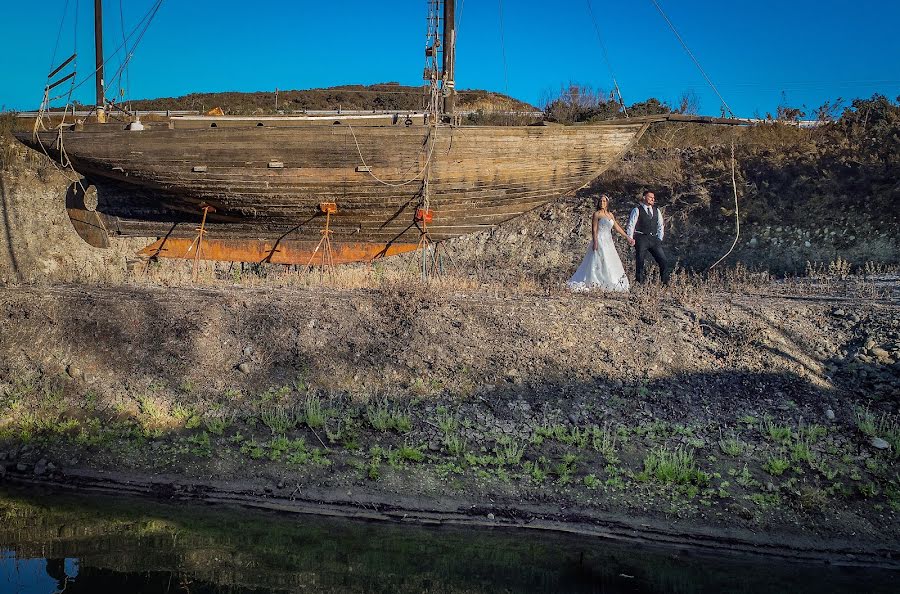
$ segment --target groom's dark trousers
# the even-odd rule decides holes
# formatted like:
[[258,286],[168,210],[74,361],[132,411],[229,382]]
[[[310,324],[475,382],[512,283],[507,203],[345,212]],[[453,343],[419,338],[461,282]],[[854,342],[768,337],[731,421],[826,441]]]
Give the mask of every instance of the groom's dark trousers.
[[660,269],[660,276],[663,283],[668,283],[671,270],[670,265],[662,246],[661,241],[658,237],[639,233],[635,233],[636,280],[639,284],[645,282],[646,276],[645,268],[646,260],[646,256],[648,252],[653,256]]

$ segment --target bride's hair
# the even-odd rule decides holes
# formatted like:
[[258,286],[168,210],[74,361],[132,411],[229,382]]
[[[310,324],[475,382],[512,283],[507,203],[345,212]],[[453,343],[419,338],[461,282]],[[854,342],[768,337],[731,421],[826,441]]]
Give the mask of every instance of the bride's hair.
[[602,206],[602,200],[605,196],[606,199],[608,204],[611,200],[608,194],[605,193],[601,193],[595,200],[595,210],[600,210]]

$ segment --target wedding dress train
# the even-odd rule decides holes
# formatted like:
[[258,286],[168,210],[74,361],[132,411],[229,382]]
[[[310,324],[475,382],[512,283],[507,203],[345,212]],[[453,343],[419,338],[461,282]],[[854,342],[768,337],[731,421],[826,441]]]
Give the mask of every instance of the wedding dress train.
[[575,273],[567,282],[567,286],[574,291],[585,291],[593,289],[622,292],[626,292],[631,288],[623,266],[615,247],[611,233],[613,226],[613,220],[606,218],[601,218],[598,222],[598,249],[594,251],[592,242],[589,242],[586,255]]

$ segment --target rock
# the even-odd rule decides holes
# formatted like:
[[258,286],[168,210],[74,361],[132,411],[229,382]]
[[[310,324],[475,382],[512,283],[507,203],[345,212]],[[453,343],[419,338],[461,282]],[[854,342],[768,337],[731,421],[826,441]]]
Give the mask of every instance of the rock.
[[436,441],[432,441],[428,443],[428,447],[429,451],[436,452],[440,451],[441,447],[439,442]]
[[768,492],[772,492],[776,491],[776,487],[772,482],[768,482],[766,485],[766,489]]
[[881,438],[877,437],[871,437],[869,443],[875,448],[881,450],[886,450],[891,448],[890,444],[885,440]]
[[495,519],[495,515],[492,513],[488,513],[487,515],[487,519],[490,521],[494,521]]
[[890,360],[890,354],[884,349],[880,347],[876,346],[869,350],[870,354],[876,358],[880,361],[885,362]]
[[840,308],[838,308],[833,311],[833,315],[837,317],[842,317],[845,315],[845,311]]
[[248,357],[252,354],[253,350],[251,346],[247,346],[243,348],[242,353],[244,357]]
[[69,376],[74,379],[79,380],[84,380],[84,373],[81,369],[74,365],[69,364],[66,368],[66,371]]
[[249,364],[245,362],[244,363],[240,363],[238,366],[238,370],[242,373],[246,375],[251,373],[251,368]]
[[38,463],[34,466],[33,473],[36,476],[40,476],[46,474],[47,470],[46,463],[40,463],[46,461],[42,461]]
[[46,467],[47,471],[52,473],[53,472],[57,470],[57,466],[51,462],[49,462]]
[[28,465],[24,463],[21,462],[16,465],[16,470],[19,472],[26,472],[28,469]]
[[825,416],[829,421],[833,421],[835,418],[835,414],[833,410],[829,408],[825,410]]

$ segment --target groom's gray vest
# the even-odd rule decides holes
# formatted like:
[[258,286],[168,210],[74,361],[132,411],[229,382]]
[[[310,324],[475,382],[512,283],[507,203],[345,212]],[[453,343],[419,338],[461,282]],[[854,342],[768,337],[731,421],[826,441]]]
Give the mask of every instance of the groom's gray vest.
[[655,237],[657,236],[659,217],[659,210],[655,207],[651,207],[653,215],[648,215],[645,210],[645,206],[641,203],[638,207],[639,216],[635,228],[636,231],[642,234]]

